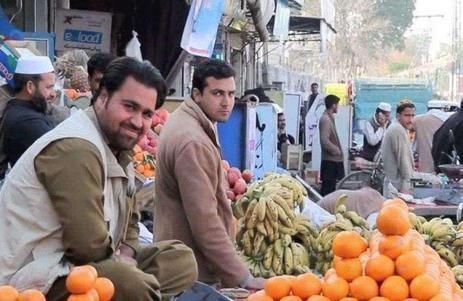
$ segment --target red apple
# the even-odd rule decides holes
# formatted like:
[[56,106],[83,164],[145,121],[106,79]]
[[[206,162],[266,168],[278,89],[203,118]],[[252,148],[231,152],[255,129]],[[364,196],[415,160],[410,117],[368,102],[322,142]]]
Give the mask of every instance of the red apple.
[[231,169],[230,169],[227,174],[227,179],[230,186],[230,187],[234,187],[235,183],[241,178],[236,173],[231,171]]
[[226,191],[227,198],[231,200],[232,201],[236,200],[235,199],[235,193],[233,191],[229,190]]
[[243,194],[245,193],[247,189],[247,185],[244,179],[241,178],[237,180],[233,188],[233,193],[234,191],[235,195]]
[[245,181],[246,183],[250,183],[252,179],[253,175],[251,171],[247,169],[242,172],[242,177]]

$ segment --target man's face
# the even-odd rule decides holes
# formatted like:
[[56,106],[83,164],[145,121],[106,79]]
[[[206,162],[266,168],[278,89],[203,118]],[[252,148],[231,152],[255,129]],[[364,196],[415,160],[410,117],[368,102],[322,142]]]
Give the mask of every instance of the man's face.
[[233,109],[235,100],[235,89],[236,91],[235,81],[233,77],[222,79],[217,79],[213,77],[208,77],[206,80],[206,85],[204,88],[202,94],[196,87],[193,92],[193,96],[195,101],[212,122],[224,122],[228,120]]
[[102,72],[95,70],[92,76],[89,76],[89,81],[90,87],[92,94],[94,94],[98,91],[101,80],[103,76],[103,72]]
[[318,85],[313,85],[312,84],[311,89],[312,94],[317,94],[318,92]]
[[402,126],[409,130],[413,128],[413,122],[415,115],[415,108],[405,108],[401,113],[397,113],[397,119]]
[[392,112],[383,112],[383,114],[387,121],[390,121],[391,113]]
[[100,126],[106,137],[109,143],[110,148],[114,151],[118,151],[131,150],[135,145],[146,133],[151,125],[157,99],[157,92],[155,88],[148,87],[143,84],[138,82],[132,77],[128,77],[117,91],[116,91],[109,97],[108,92],[103,88],[94,106]]
[[284,115],[280,115],[279,117],[278,115],[278,129],[280,130],[284,130],[286,126],[285,116]]
[[336,104],[333,104],[332,109],[333,109],[333,113],[338,113],[338,103],[334,103]]
[[34,105],[36,107],[44,113],[47,106],[47,102],[49,103],[53,101],[56,97],[56,93],[54,89],[55,83],[56,78],[54,73],[47,73],[41,75],[40,81],[36,84],[32,83],[28,88],[28,92],[31,96],[31,101]]

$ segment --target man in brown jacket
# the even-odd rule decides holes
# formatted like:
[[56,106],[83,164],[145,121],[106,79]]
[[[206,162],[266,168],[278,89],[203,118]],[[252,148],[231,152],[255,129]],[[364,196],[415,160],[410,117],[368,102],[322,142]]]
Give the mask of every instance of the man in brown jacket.
[[320,170],[320,178],[322,182],[321,187],[321,194],[324,196],[336,190],[336,181],[343,178],[344,176],[343,154],[339,138],[337,134],[334,116],[337,112],[339,98],[334,95],[328,95],[325,99],[325,103],[326,109],[319,122],[320,135],[320,139],[322,154],[321,158],[322,158]]
[[217,136],[216,123],[227,121],[233,109],[235,88],[234,71],[227,63],[217,60],[209,60],[196,67],[193,77],[192,98],[186,100],[170,117],[163,129],[157,155],[156,197],[154,223],[154,236],[156,240],[178,239],[193,249],[198,263],[199,280],[206,283],[228,287],[262,288],[264,280],[252,277],[246,265],[237,254],[234,243],[234,228],[230,201],[226,197],[224,172],[221,163],[221,150]]

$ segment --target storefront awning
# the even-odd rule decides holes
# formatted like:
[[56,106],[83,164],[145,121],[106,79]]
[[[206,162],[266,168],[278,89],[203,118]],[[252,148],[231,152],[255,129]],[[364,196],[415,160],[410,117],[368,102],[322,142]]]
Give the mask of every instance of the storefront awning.
[[[299,16],[290,16],[289,25],[289,35],[319,35],[321,30],[320,28],[322,23],[326,24],[329,29],[335,33],[337,32],[332,25],[326,22],[324,18],[315,17]],[[274,18],[273,16],[268,25],[269,32],[273,32]]]

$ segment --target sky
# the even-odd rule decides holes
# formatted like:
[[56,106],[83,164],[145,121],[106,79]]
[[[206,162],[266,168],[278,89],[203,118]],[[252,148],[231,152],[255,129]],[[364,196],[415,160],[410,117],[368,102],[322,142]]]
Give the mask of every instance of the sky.
[[417,33],[425,31],[430,31],[432,36],[431,55],[435,56],[439,50],[440,43],[451,43],[452,30],[455,7],[455,1],[461,1],[463,7],[463,0],[416,0],[416,8],[414,14],[415,16],[434,15],[443,15],[443,17],[439,17],[429,18],[425,17],[419,18],[414,18],[413,24],[408,33],[409,34],[415,32]]

